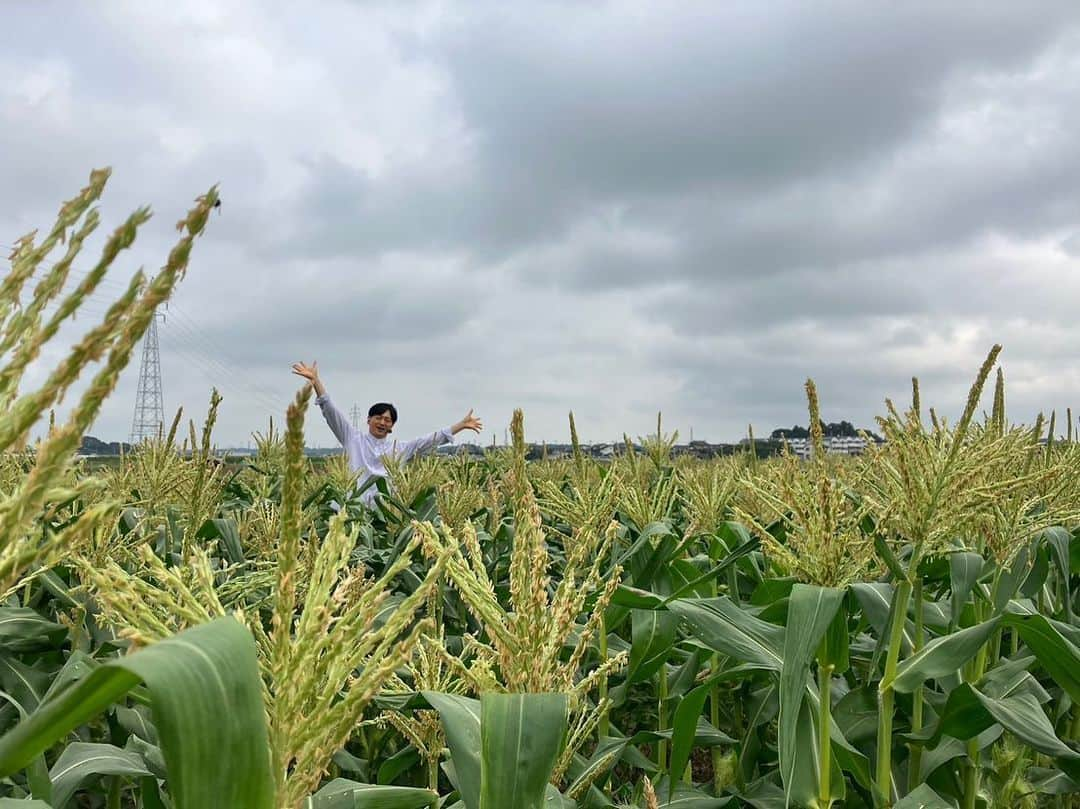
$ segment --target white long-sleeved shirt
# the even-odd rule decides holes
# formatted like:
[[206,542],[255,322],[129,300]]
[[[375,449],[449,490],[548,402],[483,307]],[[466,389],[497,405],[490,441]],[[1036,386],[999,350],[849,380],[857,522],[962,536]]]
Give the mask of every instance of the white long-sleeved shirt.
[[[406,441],[376,438],[369,431],[356,429],[341,411],[333,403],[327,394],[316,399],[331,430],[345,449],[352,472],[362,472],[358,480],[360,487],[372,477],[388,477],[383,458],[387,456],[406,461],[412,457],[453,441],[453,434],[450,427]],[[371,506],[378,493],[374,485],[362,493],[361,500]]]

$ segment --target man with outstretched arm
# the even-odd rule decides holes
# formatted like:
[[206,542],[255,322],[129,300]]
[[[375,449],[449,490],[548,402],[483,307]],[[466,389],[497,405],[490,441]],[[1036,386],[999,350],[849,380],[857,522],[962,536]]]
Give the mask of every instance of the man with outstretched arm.
[[[293,372],[311,382],[317,396],[316,400],[330,428],[345,449],[352,471],[361,473],[358,481],[361,486],[372,477],[388,477],[382,458],[389,456],[404,461],[453,440],[453,436],[465,429],[479,433],[482,429],[482,422],[474,416],[471,409],[461,420],[446,428],[411,440],[399,442],[388,439],[398,418],[397,411],[393,404],[382,402],[372,405],[368,412],[367,430],[357,430],[330,399],[318,374],[317,361],[309,365],[299,362],[293,365]],[[376,486],[371,486],[362,493],[361,500],[369,505],[373,505],[377,492]]]

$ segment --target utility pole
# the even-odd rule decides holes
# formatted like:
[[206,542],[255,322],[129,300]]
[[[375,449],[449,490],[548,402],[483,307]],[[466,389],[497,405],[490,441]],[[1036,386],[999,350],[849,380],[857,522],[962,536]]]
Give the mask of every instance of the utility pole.
[[358,405],[354,404],[350,412],[353,427],[358,430],[360,429],[360,422],[362,411]]
[[136,445],[146,438],[155,438],[160,435],[164,422],[163,410],[162,383],[157,321],[160,316],[164,321],[164,316],[155,312],[148,329],[143,338],[143,349],[130,440],[131,445]]

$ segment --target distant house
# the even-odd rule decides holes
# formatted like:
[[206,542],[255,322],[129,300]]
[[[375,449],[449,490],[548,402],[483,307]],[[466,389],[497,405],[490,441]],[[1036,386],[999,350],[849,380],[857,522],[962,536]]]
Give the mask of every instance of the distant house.
[[[868,445],[867,440],[860,436],[829,436],[823,438],[824,448],[827,454],[859,455],[863,453]],[[792,454],[802,458],[809,458],[813,453],[812,442],[811,438],[786,438],[784,441]]]

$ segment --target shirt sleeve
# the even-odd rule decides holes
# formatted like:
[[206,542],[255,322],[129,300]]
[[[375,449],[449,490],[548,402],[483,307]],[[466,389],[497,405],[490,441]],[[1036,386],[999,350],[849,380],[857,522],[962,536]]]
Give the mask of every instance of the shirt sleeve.
[[355,429],[343,413],[332,402],[328,394],[316,398],[316,403],[320,408],[328,425],[341,444],[346,446]]
[[441,445],[453,442],[453,434],[449,426],[441,430],[407,441],[397,445],[397,453],[404,461],[416,455],[423,454]]

